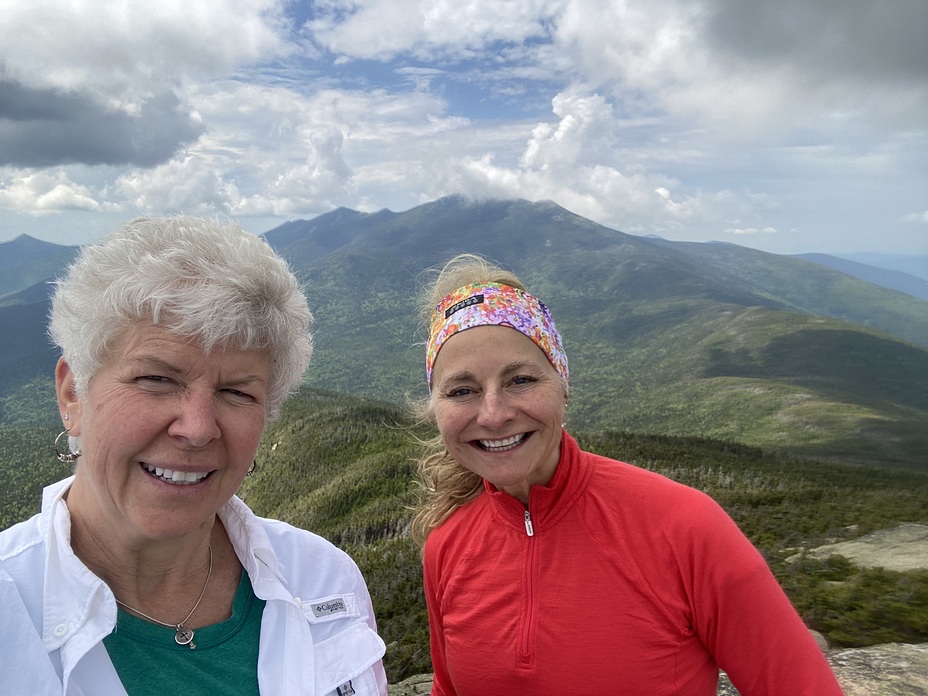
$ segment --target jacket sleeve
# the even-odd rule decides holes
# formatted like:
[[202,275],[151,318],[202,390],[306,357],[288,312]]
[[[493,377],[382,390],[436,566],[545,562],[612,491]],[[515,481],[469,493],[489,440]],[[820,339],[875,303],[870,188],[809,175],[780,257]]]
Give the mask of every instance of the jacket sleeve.
[[823,653],[776,580],[763,558],[726,513],[711,499],[705,498],[693,520],[697,520],[697,529],[692,530],[687,558],[679,557],[693,608],[694,626],[701,640],[743,696],[774,696],[788,693],[797,696],[842,696],[842,691]]
[[441,599],[439,587],[440,572],[433,541],[431,545],[427,542],[425,547],[423,569],[423,582],[428,615],[430,634],[430,649],[434,678],[431,696],[456,696],[448,673],[445,652],[443,623],[441,613]]
[[[368,626],[375,635],[379,635],[378,633],[372,600],[366,582],[359,569],[355,566],[357,571],[358,593],[366,609],[366,622]],[[388,691],[388,684],[385,669],[382,658],[371,667],[377,684],[377,688],[379,696],[386,696]]]

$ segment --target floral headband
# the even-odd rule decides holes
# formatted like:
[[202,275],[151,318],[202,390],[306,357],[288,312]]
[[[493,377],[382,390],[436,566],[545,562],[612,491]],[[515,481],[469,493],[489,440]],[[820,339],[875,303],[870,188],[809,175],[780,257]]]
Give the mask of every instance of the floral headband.
[[513,328],[530,338],[545,354],[564,381],[568,380],[568,362],[560,337],[547,306],[535,297],[512,286],[495,283],[481,283],[461,287],[444,298],[437,306],[431,318],[426,360],[427,380],[431,391],[431,375],[438,352],[445,341],[458,332],[481,325],[501,325]]

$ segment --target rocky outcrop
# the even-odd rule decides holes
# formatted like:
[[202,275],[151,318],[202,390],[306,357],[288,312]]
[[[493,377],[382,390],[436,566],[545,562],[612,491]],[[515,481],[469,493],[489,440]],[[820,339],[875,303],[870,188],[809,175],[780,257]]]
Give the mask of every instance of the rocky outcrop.
[[[887,644],[870,647],[830,651],[827,656],[844,691],[847,696],[928,696],[928,644]],[[389,687],[389,696],[418,696],[431,693],[432,675],[419,675]],[[723,674],[719,682],[718,696],[738,696],[738,692]]]
[[388,686],[388,696],[416,696],[424,694],[430,694],[432,683],[432,674],[420,675],[411,677],[397,684]]
[[900,695],[915,696],[928,696],[928,644],[886,644],[866,648],[839,650],[829,655],[829,660],[845,691],[846,696]]
[[900,572],[925,568],[928,563],[928,525],[907,523],[891,529],[882,530],[851,540],[822,546],[806,551],[808,556],[823,559],[833,555],[841,555],[859,567],[879,567]]

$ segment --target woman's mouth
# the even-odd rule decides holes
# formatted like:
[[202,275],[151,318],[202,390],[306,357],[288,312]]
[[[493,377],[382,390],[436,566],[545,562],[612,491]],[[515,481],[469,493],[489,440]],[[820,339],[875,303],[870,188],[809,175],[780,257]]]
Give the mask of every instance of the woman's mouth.
[[145,470],[155,477],[164,482],[175,485],[189,485],[197,483],[209,476],[212,472],[193,472],[177,471],[161,467],[152,466],[146,463],[141,463]]
[[488,452],[504,452],[513,449],[522,443],[528,436],[527,432],[499,440],[479,440],[477,441],[481,449]]

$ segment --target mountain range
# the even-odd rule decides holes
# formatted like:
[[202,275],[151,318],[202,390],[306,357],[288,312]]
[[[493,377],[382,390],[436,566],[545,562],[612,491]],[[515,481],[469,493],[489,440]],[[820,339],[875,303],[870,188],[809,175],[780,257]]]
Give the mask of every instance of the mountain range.
[[[448,197],[400,213],[384,210],[370,214],[341,208],[313,219],[287,222],[263,235],[289,262],[300,279],[316,319],[316,352],[306,380],[309,386],[401,404],[426,396],[420,297],[433,269],[458,252],[479,253],[511,269],[550,307],[564,339],[571,366],[570,425],[580,428],[706,437],[840,461],[928,466],[928,303],[921,278],[833,258],[781,256],[729,244],[676,242],[630,235],[593,223],[552,203]],[[56,356],[45,335],[50,283],[77,250],[22,237],[0,245],[0,425],[52,424],[56,417],[50,380]]]

